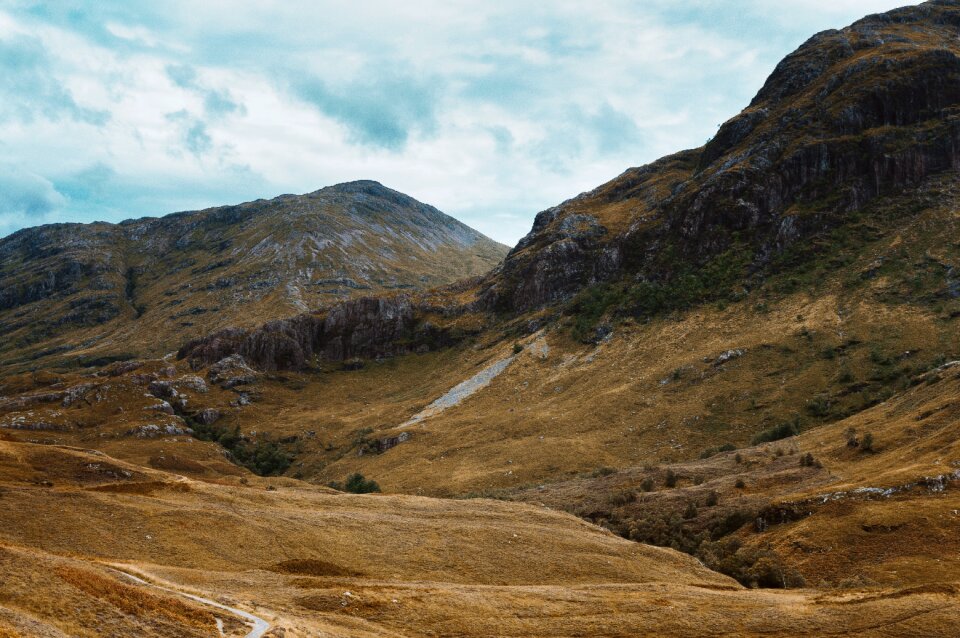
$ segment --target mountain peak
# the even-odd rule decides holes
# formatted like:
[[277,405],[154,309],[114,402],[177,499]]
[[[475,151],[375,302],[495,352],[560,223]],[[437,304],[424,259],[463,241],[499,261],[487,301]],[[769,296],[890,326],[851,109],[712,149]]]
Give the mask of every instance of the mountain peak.
[[[21,364],[32,364],[33,357],[49,354],[71,357],[77,350],[119,349],[138,344],[155,352],[176,348],[185,337],[232,325],[249,325],[363,294],[424,288],[482,274],[497,265],[508,249],[434,208],[368,179],[328,187],[307,195],[286,195],[242,204],[126,221],[122,223],[51,225],[26,229],[0,240],[0,324],[11,338],[0,349],[18,349]],[[63,344],[51,349],[51,340]]]

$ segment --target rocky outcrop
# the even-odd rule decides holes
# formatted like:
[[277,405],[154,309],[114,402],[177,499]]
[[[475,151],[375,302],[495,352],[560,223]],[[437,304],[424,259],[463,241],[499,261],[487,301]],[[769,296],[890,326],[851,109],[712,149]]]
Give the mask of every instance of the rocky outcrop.
[[[237,355],[262,371],[304,369],[315,357],[331,361],[343,361],[354,358],[379,358],[451,345],[463,337],[461,333],[440,327],[422,317],[429,311],[437,311],[436,307],[416,302],[406,294],[387,297],[365,297],[337,304],[321,314],[306,314],[283,320],[272,321],[255,330],[228,329],[188,343],[179,350],[177,358],[189,360],[194,370]],[[211,367],[210,382],[219,383],[213,378],[221,376]]]
[[399,434],[369,441],[360,446],[358,450],[358,456],[363,456],[369,454],[381,454],[394,447],[409,440],[412,436],[410,432],[401,432]]
[[211,425],[220,419],[221,415],[220,411],[214,408],[207,408],[200,411],[192,417],[198,422],[204,425]]
[[845,29],[819,33],[782,61],[746,110],[723,125],[707,145],[628,172],[600,188],[539,214],[532,230],[510,254],[486,290],[491,307],[519,312],[568,298],[586,285],[624,277],[659,280],[673,276],[677,264],[701,265],[739,241],[747,241],[757,270],[786,248],[842,223],[848,212],[862,207],[875,197],[912,188],[934,173],[960,168],[960,43],[957,38],[960,3],[942,0],[866,18]]
[[208,375],[210,382],[223,388],[228,389],[254,382],[258,378],[259,374],[249,366],[243,356],[236,354],[232,354],[221,359],[209,368]]

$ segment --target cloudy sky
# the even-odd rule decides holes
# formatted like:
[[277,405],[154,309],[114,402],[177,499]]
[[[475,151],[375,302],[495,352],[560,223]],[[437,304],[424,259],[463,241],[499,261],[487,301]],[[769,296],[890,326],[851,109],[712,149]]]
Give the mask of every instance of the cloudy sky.
[[0,0],[0,237],[22,227],[58,221],[119,220],[313,190],[353,179],[374,179],[439,208],[508,245],[527,232],[535,213],[664,154],[701,145],[723,122],[744,107],[779,60],[815,32],[903,4],[903,0],[595,0],[534,2],[485,0],[325,0],[119,0],[115,2]]

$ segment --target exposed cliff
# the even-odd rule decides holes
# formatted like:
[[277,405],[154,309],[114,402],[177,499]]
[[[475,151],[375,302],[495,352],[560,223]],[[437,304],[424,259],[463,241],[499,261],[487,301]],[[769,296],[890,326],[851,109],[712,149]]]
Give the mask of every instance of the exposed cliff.
[[625,276],[660,281],[676,276],[679,266],[702,266],[739,242],[748,250],[753,269],[762,268],[785,249],[845,222],[851,214],[875,198],[915,187],[930,174],[960,168],[960,2],[941,0],[865,18],[843,30],[819,33],[780,63],[747,109],[723,125],[706,147],[681,153],[626,173],[599,188],[539,214],[531,232],[508,256],[499,276],[491,279],[487,294],[492,306],[522,311],[568,297],[585,285]]

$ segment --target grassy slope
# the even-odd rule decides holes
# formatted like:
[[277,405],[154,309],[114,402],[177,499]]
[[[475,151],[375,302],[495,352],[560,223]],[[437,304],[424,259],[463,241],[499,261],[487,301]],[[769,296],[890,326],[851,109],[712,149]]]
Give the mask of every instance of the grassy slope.
[[[756,635],[771,631],[793,635],[817,635],[843,626],[852,636],[924,629],[930,635],[946,635],[958,618],[952,588],[879,592],[869,595],[747,592],[681,554],[631,543],[568,516],[536,506],[488,501],[447,501],[404,496],[348,496],[286,480],[204,483],[138,467],[80,450],[0,442],[0,472],[6,516],[0,524],[0,556],[8,574],[0,588],[0,626],[55,628],[73,635],[87,635],[81,627],[110,619],[119,634],[135,629],[144,635],[215,635],[209,611],[164,595],[149,597],[103,571],[107,563],[215,598],[226,591],[230,604],[250,609],[298,635],[321,630],[336,636],[444,635],[487,636],[494,618],[499,632],[518,636],[619,635],[653,632],[690,635]],[[54,486],[37,485],[30,480],[36,471]],[[52,600],[71,600],[70,606],[44,606]],[[56,527],[40,522],[56,516]],[[103,534],[104,521],[109,521],[111,535]],[[195,626],[190,634],[179,623]]]

